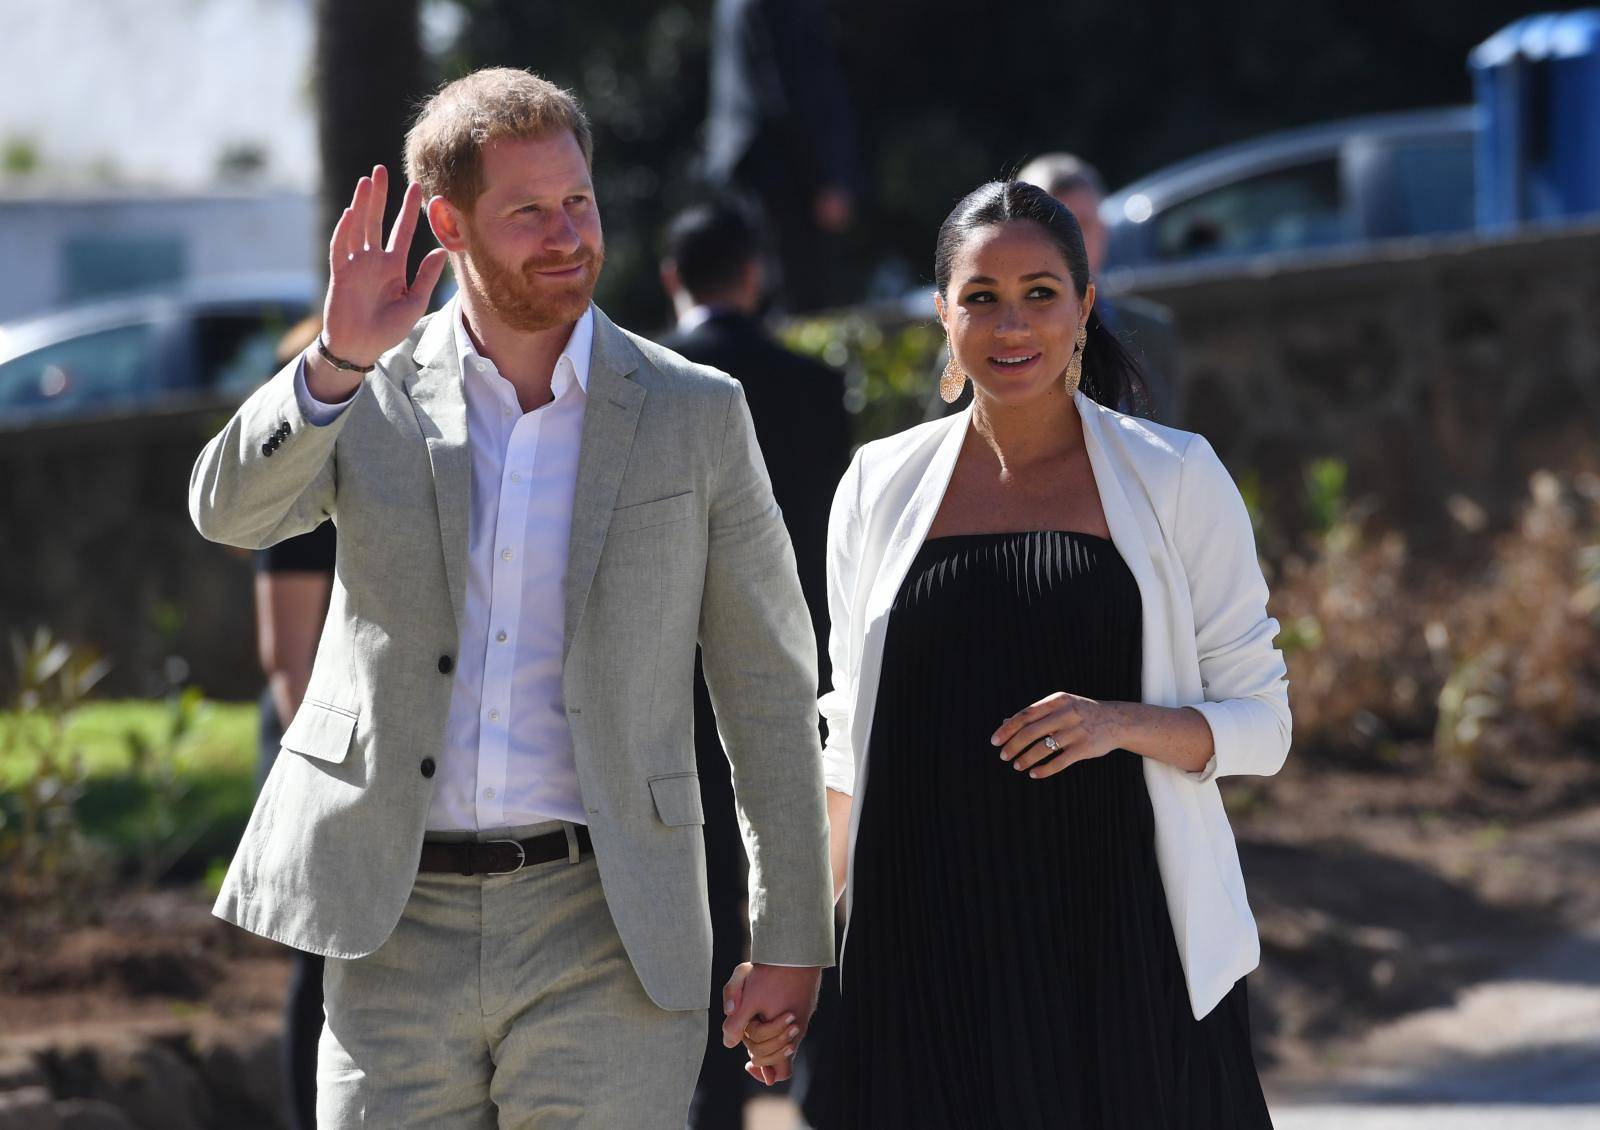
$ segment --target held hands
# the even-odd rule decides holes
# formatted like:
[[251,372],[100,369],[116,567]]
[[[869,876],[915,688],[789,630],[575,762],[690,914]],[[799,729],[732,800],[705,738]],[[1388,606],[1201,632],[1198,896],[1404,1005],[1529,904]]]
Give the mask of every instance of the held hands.
[[748,1075],[768,1086],[791,1078],[793,1057],[807,1029],[816,1004],[821,975],[821,968],[774,966],[744,962],[736,968],[723,990],[724,1015],[723,1042],[729,1049],[743,1042],[750,1059],[745,1068]]
[[[1000,747],[1000,757],[1018,771],[1026,771],[1031,778],[1049,777],[1078,762],[1102,756],[1122,745],[1123,718],[1118,704],[1106,703],[1058,691],[1031,705],[1004,721],[991,738],[992,745]],[[1052,751],[1046,743],[1046,737],[1052,737],[1058,748]]]
[[[423,259],[410,286],[406,281],[407,257],[423,202],[421,185],[410,184],[386,246],[382,242],[382,224],[388,188],[388,171],[380,164],[358,182],[351,204],[336,224],[330,243],[330,282],[324,310],[323,339],[329,352],[360,367],[372,364],[387,350],[403,340],[426,310],[428,300],[443,271],[447,252],[436,248]],[[308,386],[317,399],[331,402],[346,398],[360,383],[361,375],[338,370],[313,353],[308,354]]]

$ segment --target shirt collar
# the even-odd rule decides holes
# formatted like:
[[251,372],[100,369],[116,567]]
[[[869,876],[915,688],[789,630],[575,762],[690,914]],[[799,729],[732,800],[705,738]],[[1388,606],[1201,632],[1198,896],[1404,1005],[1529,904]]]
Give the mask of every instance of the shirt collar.
[[[594,308],[591,302],[575,325],[563,350],[557,360],[552,377],[552,399],[560,397],[574,378],[586,395],[589,380],[594,332]],[[466,324],[464,308],[458,305],[455,332],[457,352],[463,374],[477,371],[473,363],[480,358]]]
[[715,316],[732,312],[732,308],[713,304],[695,304],[678,319],[677,330],[681,333],[690,334]]

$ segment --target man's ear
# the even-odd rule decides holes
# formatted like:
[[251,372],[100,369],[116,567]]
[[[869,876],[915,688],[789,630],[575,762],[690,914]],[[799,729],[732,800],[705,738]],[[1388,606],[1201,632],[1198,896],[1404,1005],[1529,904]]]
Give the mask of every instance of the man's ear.
[[438,195],[431,198],[426,205],[427,218],[436,240],[447,252],[457,253],[466,250],[467,242],[463,215],[443,196]]

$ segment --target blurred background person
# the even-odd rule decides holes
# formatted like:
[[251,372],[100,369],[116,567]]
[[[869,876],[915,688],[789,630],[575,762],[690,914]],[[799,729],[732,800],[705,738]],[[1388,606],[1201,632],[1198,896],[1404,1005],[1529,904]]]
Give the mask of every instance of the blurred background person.
[[838,270],[839,238],[854,219],[859,183],[855,125],[847,89],[821,0],[716,0],[710,31],[710,75],[705,174],[713,189],[759,202],[775,235],[775,258],[782,275],[769,280],[773,296],[786,310],[795,312],[842,305],[854,294],[843,294]]
[[[280,752],[283,732],[299,708],[306,691],[333,585],[336,550],[335,526],[328,521],[312,531],[253,554],[258,656],[267,681],[260,703],[258,790]],[[290,1130],[314,1130],[317,1050],[323,1019],[322,975],[323,957],[291,948],[292,961],[285,1007],[281,1061],[285,1088],[285,1117]],[[320,316],[311,316],[292,328],[279,344],[276,357],[280,365],[302,352],[322,329]]]
[[[1172,312],[1160,304],[1132,295],[1113,295],[1099,288],[1096,308],[1105,324],[1139,357],[1152,403],[1147,408],[1132,403],[1122,408],[1172,426],[1182,419],[1182,390],[1177,336]],[[1018,174],[1016,179],[1042,188],[1070,210],[1079,223],[1092,277],[1100,282],[1108,248],[1108,234],[1100,209],[1106,192],[1099,170],[1079,157],[1067,152],[1051,152],[1032,159]]]
[[[660,274],[678,317],[677,328],[660,341],[690,360],[720,369],[742,382],[774,490],[795,550],[800,580],[817,635],[819,674],[825,686],[828,680],[825,550],[828,516],[834,489],[849,460],[850,438],[842,375],[831,367],[782,347],[757,319],[767,290],[762,231],[752,209],[734,200],[722,200],[689,207],[670,223]],[[704,826],[716,969],[730,968],[743,960],[745,875],[741,835],[735,815],[728,763],[721,747],[709,695],[697,667],[694,733],[706,821]],[[693,1130],[738,1130],[750,1085],[741,1059],[721,1045],[721,984],[714,986],[707,1049],[691,1114]],[[796,1071],[806,1116],[816,1125],[826,1081],[810,1068],[824,1060],[838,989],[835,972],[824,973],[821,1001],[800,1052]]]

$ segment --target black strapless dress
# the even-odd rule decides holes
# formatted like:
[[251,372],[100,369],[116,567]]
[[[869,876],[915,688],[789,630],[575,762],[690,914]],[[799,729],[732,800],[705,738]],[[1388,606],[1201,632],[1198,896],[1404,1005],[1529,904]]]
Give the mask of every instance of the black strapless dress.
[[835,1119],[826,1130],[1255,1130],[1272,1126],[1253,1063],[1243,980],[1203,1021],[1192,1016],[1155,855],[1153,815],[1139,755],[1120,750],[1038,781],[1002,762],[988,738],[1006,716],[1058,689],[1102,700],[1141,700],[1141,603],[1136,581],[1111,542],[1090,534],[1044,531],[932,538],[920,549],[891,610],[854,859],[851,921],[844,955]]

